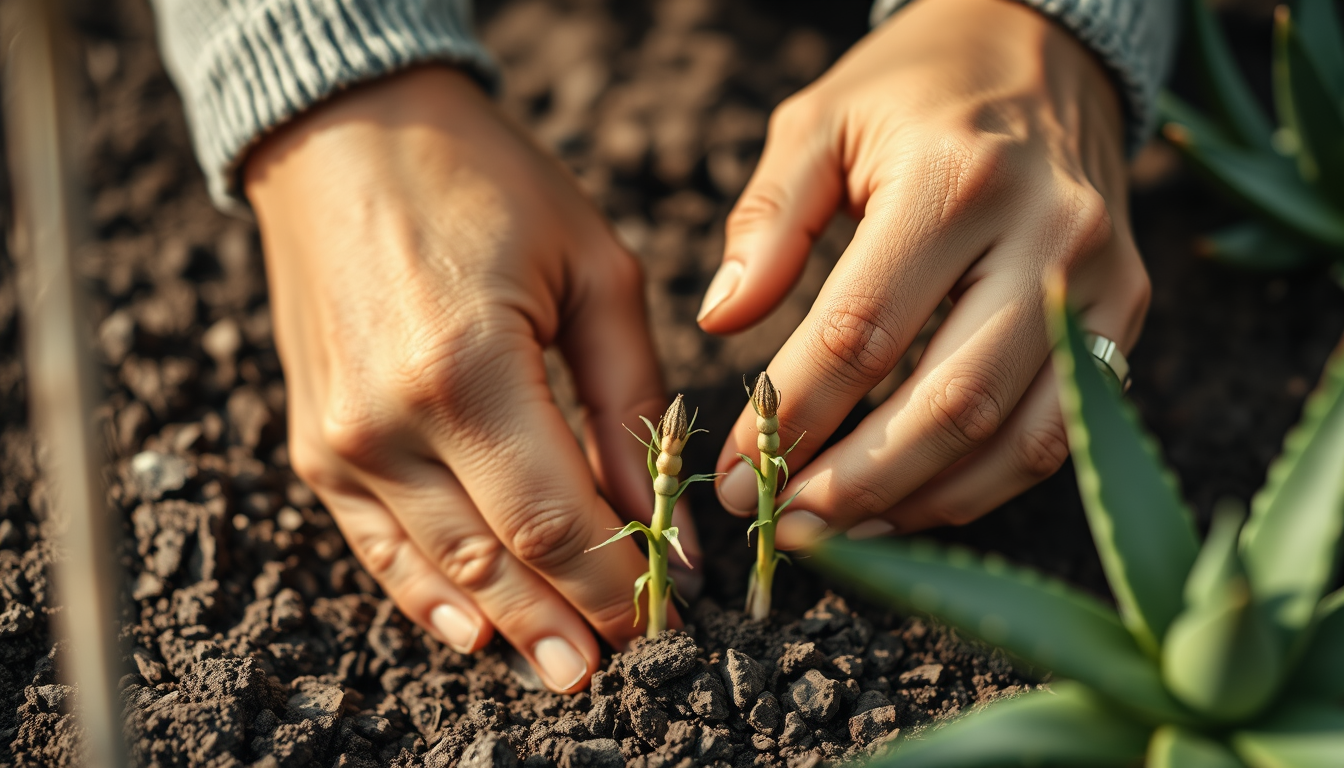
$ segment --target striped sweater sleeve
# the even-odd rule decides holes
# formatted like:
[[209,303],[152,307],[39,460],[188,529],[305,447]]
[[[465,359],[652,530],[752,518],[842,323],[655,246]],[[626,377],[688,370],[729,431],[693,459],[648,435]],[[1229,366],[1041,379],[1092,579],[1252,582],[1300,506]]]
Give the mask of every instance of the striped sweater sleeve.
[[[1084,44],[1091,48],[1112,72],[1121,91],[1126,111],[1128,148],[1131,155],[1150,137],[1156,122],[1156,98],[1173,62],[1180,15],[1177,0],[1019,0],[1055,20],[1075,34]],[[912,0],[876,0],[872,7],[870,22],[875,26]]]
[[244,155],[262,136],[310,106],[347,87],[421,62],[440,61],[463,67],[490,86],[496,77],[493,62],[472,34],[470,0],[153,0],[165,64],[184,100],[197,157],[205,173],[213,200],[223,210],[240,214],[248,209],[241,195],[238,172]]

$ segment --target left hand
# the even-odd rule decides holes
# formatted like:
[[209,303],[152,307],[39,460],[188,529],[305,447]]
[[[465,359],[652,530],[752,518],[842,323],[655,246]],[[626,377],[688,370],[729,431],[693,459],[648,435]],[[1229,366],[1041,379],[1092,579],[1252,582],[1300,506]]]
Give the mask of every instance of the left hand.
[[[782,445],[808,433],[789,461],[796,468],[810,462],[789,484],[809,484],[778,524],[777,545],[788,550],[846,530],[856,537],[970,522],[1055,472],[1069,454],[1049,358],[1050,343],[1043,306],[1047,282],[1062,272],[1085,328],[1113,339],[1127,353],[1139,336],[1151,289],[1128,223],[1122,110],[1109,76],[1090,51],[1066,31],[1024,5],[1004,0],[918,0],[867,36],[819,80],[775,111],[761,163],[728,220],[724,260],[706,295],[699,323],[716,334],[738,331],[765,316],[797,280],[813,240],[841,204],[862,221],[806,318],[768,366],[781,395]],[[813,455],[861,398],[890,373],[945,295],[955,304],[908,379],[849,435],[820,455]],[[729,510],[752,515],[755,479],[734,454],[756,454],[755,415],[745,407],[718,461],[720,498]]]

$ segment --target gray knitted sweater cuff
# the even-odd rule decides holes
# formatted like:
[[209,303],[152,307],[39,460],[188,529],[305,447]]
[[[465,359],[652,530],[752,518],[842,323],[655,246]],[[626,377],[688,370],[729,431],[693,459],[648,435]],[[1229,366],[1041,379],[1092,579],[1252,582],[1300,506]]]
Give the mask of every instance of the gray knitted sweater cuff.
[[[1179,13],[1176,0],[1019,0],[1062,24],[1095,52],[1114,75],[1126,108],[1128,151],[1132,155],[1148,140],[1156,121],[1156,98],[1172,63],[1178,31]],[[875,0],[870,20],[875,27],[912,0]]]
[[307,108],[346,87],[422,62],[441,61],[464,67],[489,85],[496,77],[491,58],[472,35],[470,0],[154,0],[164,61],[184,100],[198,159],[205,173],[212,198],[221,209],[236,213],[246,211],[237,173],[248,150],[266,133]]

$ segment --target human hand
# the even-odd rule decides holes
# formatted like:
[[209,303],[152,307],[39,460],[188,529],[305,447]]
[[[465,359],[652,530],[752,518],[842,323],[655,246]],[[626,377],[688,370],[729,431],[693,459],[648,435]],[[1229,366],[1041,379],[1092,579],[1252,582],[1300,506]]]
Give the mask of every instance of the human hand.
[[[665,402],[646,326],[640,270],[566,172],[525,138],[463,73],[425,66],[352,90],[307,113],[261,143],[245,164],[245,190],[258,216],[264,242],[276,337],[289,389],[290,455],[293,468],[323,499],[356,555],[409,619],[461,652],[478,650],[497,628],[558,692],[582,688],[600,660],[590,625],[617,648],[635,636],[631,584],[647,568],[635,544],[623,540],[595,556],[582,553],[622,524],[597,487],[616,508],[649,517],[653,497],[642,452],[621,425],[662,412]],[[587,462],[551,396],[541,354],[554,340],[569,361],[586,414]]]
[[[1123,121],[1115,90],[1099,62],[1066,31],[1022,4],[1000,0],[920,0],[871,33],[816,82],[774,112],[760,165],[728,219],[724,261],[707,292],[699,323],[707,332],[730,333],[759,320],[778,303],[800,274],[812,242],[840,204],[862,221],[806,318],[768,366],[782,397],[783,445],[808,432],[793,457],[809,464],[791,483],[808,484],[777,525],[777,546],[794,549],[841,531],[860,537],[969,522],[1055,472],[1069,454],[1048,357],[1050,343],[1043,306],[1047,282],[1062,272],[1085,327],[1131,349],[1140,332],[1151,289],[1129,227],[1125,180]],[[945,295],[955,304],[906,381],[849,435],[813,459],[819,447],[863,396],[890,373]],[[745,408],[719,460],[721,502],[735,513],[754,514],[756,480],[734,455],[755,453],[755,414]]]

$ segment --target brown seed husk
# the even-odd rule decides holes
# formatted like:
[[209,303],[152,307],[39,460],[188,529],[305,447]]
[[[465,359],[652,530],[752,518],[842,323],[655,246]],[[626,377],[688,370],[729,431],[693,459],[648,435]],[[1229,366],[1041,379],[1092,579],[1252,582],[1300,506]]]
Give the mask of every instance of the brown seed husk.
[[778,391],[776,390],[767,373],[761,372],[756,381],[752,396],[752,401],[758,414],[765,419],[773,418],[777,414],[780,400]]

